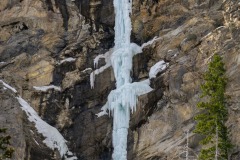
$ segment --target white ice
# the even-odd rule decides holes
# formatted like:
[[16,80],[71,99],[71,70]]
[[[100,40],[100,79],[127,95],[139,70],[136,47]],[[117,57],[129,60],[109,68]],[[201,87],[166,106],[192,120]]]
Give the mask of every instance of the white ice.
[[[150,83],[148,79],[147,80],[139,82],[129,83],[122,86],[117,89],[111,91],[108,97],[108,101],[107,102],[102,108],[102,112],[96,115],[98,115],[98,117],[109,114],[113,114],[114,117],[114,110],[116,106],[121,105],[126,108],[129,108],[132,112],[136,110],[137,100],[138,102],[138,96],[145,94],[151,91],[152,91],[152,89],[149,85]],[[108,109],[108,113],[107,111]]]
[[[136,107],[138,102],[138,97],[153,90],[150,86],[150,80],[148,79],[144,81],[132,83],[131,73],[132,69],[132,60],[134,55],[141,53],[143,48],[154,43],[154,42],[160,38],[156,37],[150,41],[140,46],[134,43],[130,43],[131,29],[132,29],[130,16],[132,7],[132,0],[114,0],[115,18],[115,45],[113,49],[108,54],[108,56],[102,55],[97,56],[94,60],[94,66],[97,67],[100,58],[105,58],[106,65],[96,70],[90,75],[91,87],[94,88],[94,80],[96,75],[104,71],[108,67],[112,66],[116,82],[116,89],[111,91],[108,96],[108,100],[106,104],[102,107],[101,112],[97,116],[99,117],[105,115],[113,115],[113,148],[114,148],[112,156],[113,160],[127,160],[127,139],[130,117],[130,113],[136,111]],[[160,61],[160,62],[153,66],[149,74],[149,78],[153,78],[161,71],[165,69],[168,65],[164,61]]]
[[[115,45],[112,53],[110,59],[109,65],[111,65],[113,69],[116,82],[116,89],[111,91],[111,92],[108,96],[108,100],[106,104],[102,107],[102,111],[97,116],[102,116],[108,114],[113,116],[113,146],[114,150],[112,156],[113,160],[127,160],[127,139],[129,124],[130,116],[130,112],[136,110],[138,99],[139,96],[147,93],[152,90],[150,86],[148,80],[142,82],[138,82],[132,83],[131,75],[132,67],[132,60],[133,56],[137,54],[142,52],[142,47],[130,42],[131,28],[132,30],[130,15],[132,7],[132,0],[114,0],[115,18]],[[104,57],[99,55],[96,59],[98,62],[98,59]],[[97,72],[98,73],[104,69],[100,68]],[[91,76],[91,82],[93,82],[93,76]],[[97,64],[96,62],[93,63]],[[93,86],[93,84],[90,85]]]
[[146,81],[130,83],[123,85],[115,90],[111,91],[111,93],[109,94],[107,103],[103,106],[102,110],[103,111],[98,114],[98,116],[102,116],[106,114],[112,114],[113,118],[113,143],[114,149],[113,156],[112,156],[114,160],[126,160],[127,154],[126,147],[127,149],[127,137],[129,125],[130,117],[130,112],[136,111],[136,108],[139,96],[147,93],[151,91],[152,91],[152,89],[149,85],[149,81],[147,79]]
[[[118,56],[119,55],[115,55],[119,52],[114,48],[115,49],[110,49],[109,51],[104,54],[101,54],[97,56],[94,60],[94,67],[96,68],[98,67],[98,63],[101,58],[104,58],[105,60],[105,65],[101,67],[100,68],[93,71],[90,75],[90,82],[91,88],[94,88],[95,78],[95,76],[101,73],[111,66],[112,66],[112,64],[111,60],[114,56],[114,55]],[[129,47],[128,46],[129,50],[126,52],[129,53],[130,58],[131,57],[142,52],[142,48],[136,44],[135,43],[131,43]],[[121,48],[119,51],[121,52]],[[131,64],[131,61],[130,62]]]
[[40,91],[45,92],[51,89],[53,89],[57,91],[61,91],[61,88],[57,86],[51,85],[47,86],[33,86],[34,89]]
[[152,79],[150,78],[155,78],[158,73],[165,70],[168,66],[170,64],[167,63],[163,60],[160,61],[153,66],[151,68],[149,74],[149,78]]

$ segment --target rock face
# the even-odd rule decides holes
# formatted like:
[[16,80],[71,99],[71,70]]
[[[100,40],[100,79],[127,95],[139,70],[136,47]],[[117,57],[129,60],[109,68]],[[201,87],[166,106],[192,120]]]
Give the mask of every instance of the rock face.
[[[109,92],[115,88],[115,81],[111,66],[103,72],[95,76],[95,89],[90,89],[90,74],[94,69],[93,59],[98,55],[106,52],[113,47],[114,29],[114,12],[112,3],[107,0],[8,0],[0,0],[0,78],[17,89],[21,96],[31,104],[44,121],[57,128],[68,141],[69,148],[82,160],[110,160],[112,152],[111,134],[112,130],[112,119],[107,116],[99,118],[95,115],[105,103]],[[200,85],[203,81],[202,77],[213,54],[217,53],[223,56],[227,73],[228,82],[226,94],[231,97],[228,101],[229,119],[227,123],[230,133],[230,139],[234,145],[230,159],[235,160],[240,159],[240,141],[239,136],[240,124],[238,99],[240,98],[239,84],[240,22],[240,4],[238,0],[174,0],[143,0],[139,1],[133,0],[132,26],[132,41],[141,44],[158,36],[154,43],[145,47],[143,53],[134,57],[133,72],[133,81],[139,81],[148,78],[148,74],[151,67],[160,60],[164,60],[169,63],[168,68],[151,80],[151,87],[155,90],[140,97],[137,111],[132,116],[129,132],[128,159],[145,160],[180,160],[185,158],[186,133],[189,137],[189,153],[193,160],[200,150],[199,142],[202,137],[193,133],[195,122],[193,118],[198,112],[196,105],[200,100]],[[57,152],[49,150],[43,143],[43,136],[39,135],[33,125],[27,120],[26,115],[22,112],[14,94],[3,87],[0,82],[0,127],[7,127],[9,133],[12,137],[12,144],[15,150],[13,159],[29,159],[34,160],[41,159],[60,159]],[[32,86],[47,86],[49,85],[61,86],[61,90],[50,89],[46,91],[35,90]],[[105,65],[102,61],[98,67]],[[66,58],[72,57],[71,61]]]
[[7,128],[7,134],[11,135],[11,142],[12,146],[14,149],[14,153],[12,159],[16,160],[21,159],[33,159],[40,160],[47,159],[52,160],[57,158],[57,153],[53,151],[47,147],[45,145],[42,141],[42,135],[41,135],[37,132],[35,127],[34,124],[30,123],[27,118],[25,114],[23,114],[22,109],[21,111],[20,105],[15,97],[17,96],[8,90],[4,89],[4,88],[1,83],[1,89],[0,91],[1,97],[0,101],[1,105],[1,111],[0,124],[1,128]]

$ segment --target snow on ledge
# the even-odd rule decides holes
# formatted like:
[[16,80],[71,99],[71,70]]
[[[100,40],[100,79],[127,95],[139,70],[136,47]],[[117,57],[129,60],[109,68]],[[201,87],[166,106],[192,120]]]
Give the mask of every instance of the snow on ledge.
[[76,61],[76,58],[68,57],[70,58],[67,58],[63,60],[60,61],[60,65],[61,64],[65,62],[71,62]]
[[40,91],[45,92],[49,90],[49,89],[53,89],[57,91],[61,91],[61,88],[57,86],[51,85],[47,86],[40,86],[36,87],[38,86],[33,86],[34,89]]
[[[43,141],[47,146],[53,150],[56,148],[57,148],[60,153],[61,156],[65,158],[65,160],[77,160],[77,157],[72,155],[74,154],[73,153],[69,151],[69,150],[66,143],[67,142],[57,129],[51,126],[44,121],[40,118],[35,110],[23,99],[19,96],[20,97],[16,97],[21,106],[21,109],[26,112],[29,121],[35,123],[35,126],[39,133],[41,133],[45,138],[45,140]],[[4,88],[9,89],[15,93],[17,93],[17,90],[4,82],[1,79],[0,81],[4,86]],[[33,133],[31,129],[30,131]],[[38,144],[36,140],[35,142]]]
[[53,150],[56,148],[59,150],[61,156],[68,160],[76,160],[77,158],[75,157],[67,158],[66,155],[73,155],[72,152],[70,152],[66,144],[67,141],[64,138],[59,132],[57,129],[51,126],[41,119],[36,112],[25,100],[20,97],[16,97],[21,106],[22,106],[21,109],[25,111],[28,117],[28,120],[35,123],[35,127],[37,128],[38,132],[42,134],[45,138],[45,140],[43,141],[47,146]]
[[111,66],[111,56],[113,52],[113,49],[110,49],[109,51],[104,54],[101,54],[97,56],[94,60],[94,66],[95,68],[98,67],[98,63],[101,58],[104,58],[105,60],[105,62],[106,64],[98,69],[94,70],[90,75],[90,81],[91,89],[95,88],[94,87],[95,77],[95,75],[97,75],[101,73],[105,70]]
[[17,90],[4,82],[1,80],[0,81],[7,89],[9,89],[15,93],[17,93]]
[[150,80],[151,78],[155,78],[158,73],[164,70],[168,67],[169,63],[167,63],[163,60],[160,61],[153,66],[151,68],[149,72],[149,76]]
[[142,49],[148,46],[148,45],[152,45],[155,41],[161,39],[160,37],[155,36],[153,39],[145,43],[143,43],[141,47]]

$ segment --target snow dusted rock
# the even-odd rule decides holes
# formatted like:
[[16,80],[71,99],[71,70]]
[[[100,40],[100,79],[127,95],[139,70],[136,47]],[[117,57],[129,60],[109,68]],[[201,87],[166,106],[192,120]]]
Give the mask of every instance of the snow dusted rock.
[[58,91],[61,91],[61,88],[57,86],[51,85],[47,86],[40,86],[36,87],[38,86],[33,86],[33,87],[35,90],[45,92],[51,89]]
[[[21,109],[20,105],[12,91],[8,89],[6,91],[3,87],[2,83],[0,83],[0,92],[1,96],[0,103],[1,103],[0,108],[1,109],[0,116],[0,127],[3,128],[8,128],[7,132],[11,137],[11,143],[14,148],[15,152],[12,159],[24,159],[25,157],[29,157],[33,159],[39,160],[44,159],[54,160],[54,155],[55,153],[48,148],[42,141],[39,135],[34,126],[35,125],[31,123],[27,120],[27,116],[21,111]],[[28,151],[30,152],[26,152],[26,150]]]
[[[90,90],[89,77],[90,72],[93,67],[93,59],[99,54],[105,53],[113,44],[112,28],[106,25],[101,28],[101,32],[93,32],[93,23],[88,20],[92,17],[84,17],[79,13],[84,11],[78,8],[78,3],[83,1],[58,1],[31,1],[26,0],[20,1],[0,1],[0,13],[1,17],[9,17],[1,19],[0,24],[0,62],[7,62],[0,65],[0,77],[14,84],[20,95],[25,99],[32,104],[30,104],[46,122],[57,128],[68,141],[70,148],[77,150],[78,158],[95,159],[99,159],[99,157],[108,157],[111,146],[110,138],[106,137],[106,133],[110,134],[110,130],[106,128],[111,126],[107,119],[101,120],[95,119],[92,124],[92,116],[96,114],[103,103],[105,94],[113,88],[103,81],[101,86],[96,88],[96,90]],[[15,152],[14,159],[32,159],[36,160],[41,159],[61,159],[56,155],[41,142],[41,135],[35,134],[34,139],[27,140],[23,136],[32,134],[28,126],[29,121],[25,118],[23,122],[24,126],[22,130],[16,129],[18,134],[20,139],[13,140],[16,145],[21,143],[25,144],[31,142],[26,150],[26,145],[19,147],[21,149]],[[61,91],[47,88],[42,91],[35,90],[32,86],[51,86],[49,85],[59,86],[63,89]],[[111,3],[105,0],[101,13],[105,15],[112,16],[104,12],[112,12]],[[15,114],[11,113],[9,124],[18,124],[14,119]],[[105,79],[114,84],[113,79],[108,80],[104,77],[110,77],[107,71],[101,79]],[[13,104],[2,103],[1,107],[14,107]],[[104,15],[102,20],[108,23],[114,23],[113,19],[106,20]],[[67,57],[73,57],[62,63],[58,64],[62,60],[66,60]],[[9,103],[13,97],[7,96]],[[91,146],[97,146],[97,144],[101,144],[95,149]],[[17,110],[21,116],[22,111]],[[93,2],[90,6],[95,7]],[[95,80],[98,83],[102,80]],[[68,98],[68,105],[65,104]],[[5,119],[1,123],[5,124]],[[97,104],[99,107],[94,108]],[[76,61],[71,60],[76,59]]]

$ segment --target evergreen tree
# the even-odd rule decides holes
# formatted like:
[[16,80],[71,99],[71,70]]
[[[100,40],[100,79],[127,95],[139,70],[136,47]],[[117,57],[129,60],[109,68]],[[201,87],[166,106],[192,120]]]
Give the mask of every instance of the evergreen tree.
[[199,157],[200,160],[228,160],[228,153],[231,146],[230,142],[228,138],[228,134],[227,127],[224,125],[227,120],[228,116],[228,112],[225,103],[226,98],[224,94],[227,81],[225,75],[224,63],[222,62],[222,58],[218,55],[214,55],[211,62],[210,62],[208,71],[204,74],[204,78],[205,82],[201,87],[202,93],[202,99],[204,96],[207,100],[207,102],[199,102],[197,107],[201,110],[200,114],[195,117],[197,124],[194,132],[206,137],[201,141],[202,147]]
[[8,136],[2,135],[6,133],[6,129],[1,129],[0,127],[0,160],[2,160],[7,158],[11,158],[14,151],[13,148],[9,147],[10,143],[11,136],[10,138],[9,134]]

